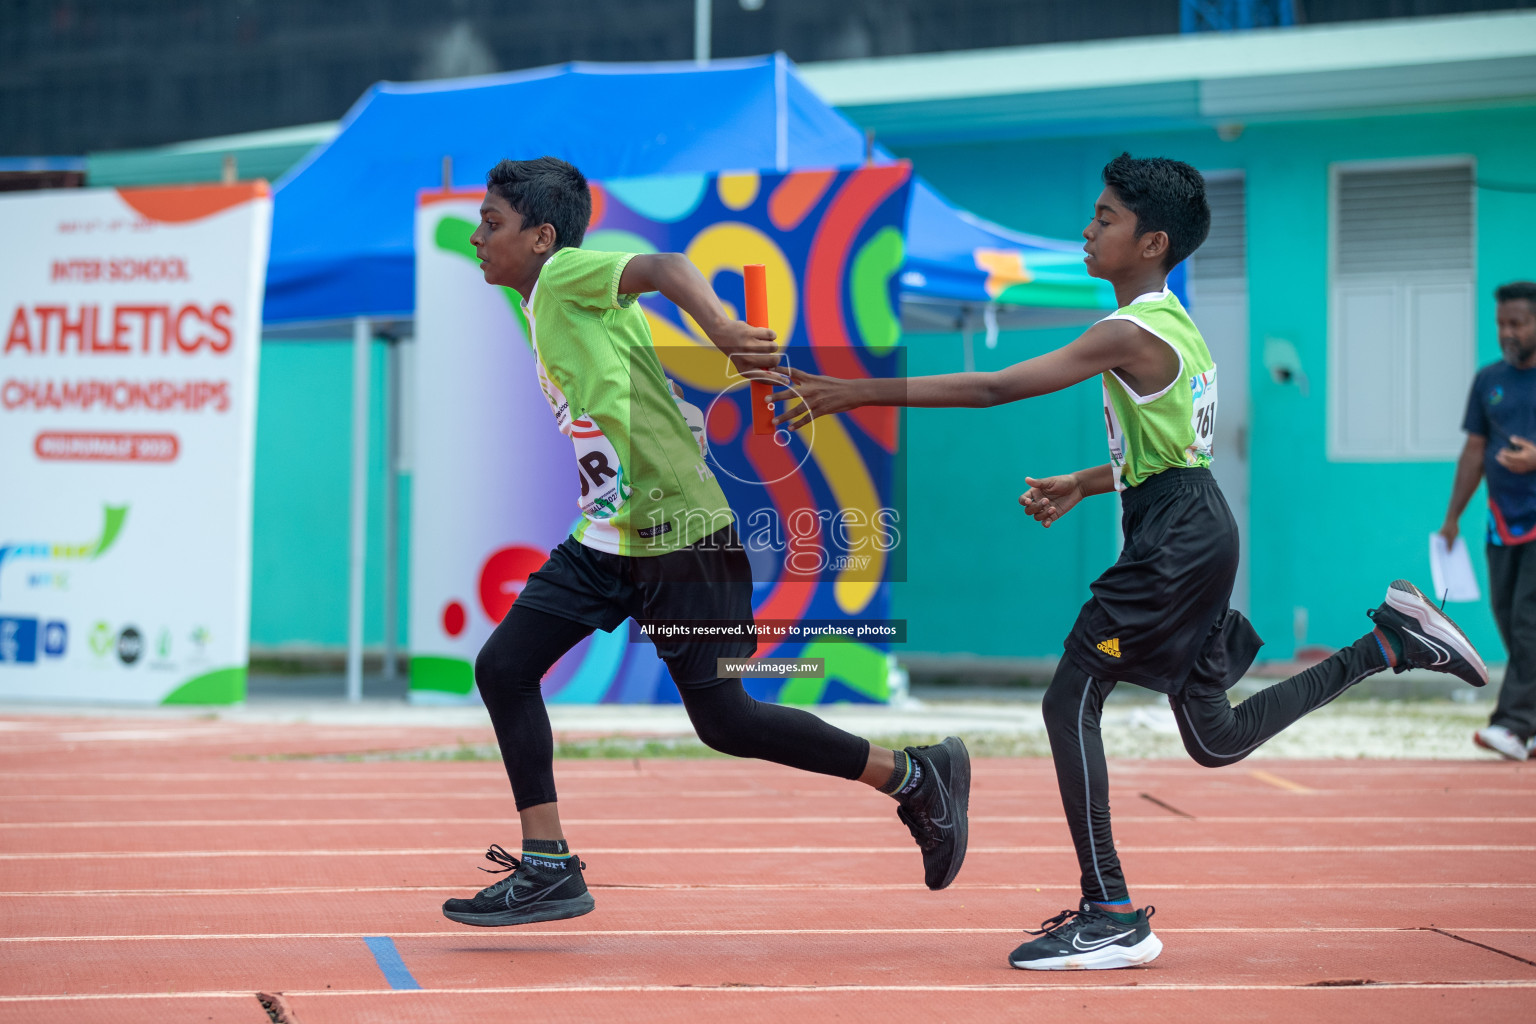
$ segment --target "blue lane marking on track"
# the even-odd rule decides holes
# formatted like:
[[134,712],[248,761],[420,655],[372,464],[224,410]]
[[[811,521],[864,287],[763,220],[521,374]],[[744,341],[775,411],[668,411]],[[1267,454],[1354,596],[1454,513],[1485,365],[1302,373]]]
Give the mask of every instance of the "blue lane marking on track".
[[363,938],[391,989],[420,989],[421,987],[404,963],[392,938],[385,936],[372,936]]

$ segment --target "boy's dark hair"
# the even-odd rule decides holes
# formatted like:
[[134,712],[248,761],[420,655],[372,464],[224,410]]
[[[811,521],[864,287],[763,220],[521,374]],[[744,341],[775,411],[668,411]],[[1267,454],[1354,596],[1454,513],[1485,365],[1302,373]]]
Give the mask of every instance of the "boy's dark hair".
[[1534,311],[1536,308],[1536,282],[1526,281],[1515,281],[1498,286],[1495,291],[1496,302],[1501,303],[1520,300],[1526,300]]
[[1137,218],[1137,236],[1156,231],[1166,232],[1170,243],[1163,267],[1170,269],[1193,253],[1207,238],[1211,218],[1202,174],[1187,163],[1160,157],[1133,159],[1128,152],[1107,163],[1102,172],[1103,181]]
[[556,249],[580,246],[591,217],[591,195],[586,179],[579,170],[569,163],[546,155],[535,160],[502,160],[486,174],[487,189],[504,199],[523,219],[523,228],[548,223],[555,227]]

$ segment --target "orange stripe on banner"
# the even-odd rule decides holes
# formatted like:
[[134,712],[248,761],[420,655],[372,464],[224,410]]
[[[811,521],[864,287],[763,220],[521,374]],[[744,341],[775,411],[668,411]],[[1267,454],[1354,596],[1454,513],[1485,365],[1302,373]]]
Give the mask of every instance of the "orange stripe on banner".
[[458,189],[447,191],[439,189],[421,191],[418,195],[418,206],[425,206],[448,201],[481,200],[485,195],[485,189]]
[[121,199],[139,214],[147,219],[163,223],[183,223],[199,220],[258,198],[270,195],[268,183],[263,180],[227,185],[200,185],[152,188],[120,188],[116,190]]

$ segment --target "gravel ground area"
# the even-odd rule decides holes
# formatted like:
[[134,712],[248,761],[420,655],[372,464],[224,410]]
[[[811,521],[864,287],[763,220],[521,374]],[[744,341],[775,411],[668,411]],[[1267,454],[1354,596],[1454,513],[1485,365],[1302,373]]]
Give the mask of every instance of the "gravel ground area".
[[[1492,758],[1471,743],[1471,732],[1486,722],[1494,694],[1484,691],[1450,690],[1455,698],[1394,699],[1346,697],[1308,716],[1250,756],[1258,758],[1398,758],[1464,760]],[[962,735],[976,756],[1049,756],[1037,689],[1001,693],[988,688],[960,692],[936,688],[892,705],[826,705],[808,709],[836,725],[890,746],[929,742],[948,734]],[[456,747],[401,752],[385,756],[480,759],[496,756],[488,742],[489,717],[480,705],[419,706],[396,699],[370,699],[354,705],[333,697],[291,696],[270,689],[243,705],[221,708],[48,705],[14,702],[0,704],[0,717],[42,715],[147,718],[195,718],[260,725],[299,721],[335,725],[417,725],[465,729],[466,740]],[[694,737],[685,714],[679,705],[551,705],[549,711],[564,757],[713,756]],[[1117,758],[1185,758],[1171,710],[1156,694],[1125,685],[1110,696],[1103,718],[1107,754]],[[1233,690],[1234,700],[1271,681],[1262,679]]]

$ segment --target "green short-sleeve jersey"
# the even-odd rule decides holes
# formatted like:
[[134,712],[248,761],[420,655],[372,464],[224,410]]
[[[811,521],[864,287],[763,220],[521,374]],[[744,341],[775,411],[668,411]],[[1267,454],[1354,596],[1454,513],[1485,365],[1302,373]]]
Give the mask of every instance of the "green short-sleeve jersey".
[[572,535],[583,544],[605,552],[629,556],[659,555],[682,548],[733,522],[731,510],[705,458],[703,444],[686,421],[655,352],[648,323],[635,295],[619,294],[620,275],[633,255],[566,248],[558,250],[542,267],[533,292],[524,305],[540,385],[560,429],[574,444],[579,481],[581,519]]
[[1168,468],[1208,467],[1211,463],[1217,401],[1216,366],[1199,331],[1177,297],[1166,288],[1160,292],[1143,294],[1105,319],[1129,320],[1170,345],[1180,357],[1180,370],[1172,382],[1160,392],[1147,396],[1136,395],[1112,370],[1103,374],[1104,405],[1116,490],[1137,485]]

